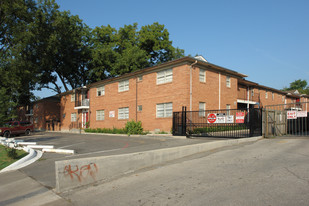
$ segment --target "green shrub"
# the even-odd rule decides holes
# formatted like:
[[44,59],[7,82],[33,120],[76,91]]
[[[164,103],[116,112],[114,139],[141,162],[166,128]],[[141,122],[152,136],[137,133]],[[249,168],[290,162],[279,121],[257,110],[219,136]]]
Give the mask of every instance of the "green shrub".
[[125,130],[128,135],[133,134],[143,134],[143,132],[142,123],[140,121],[136,122],[133,119],[132,121],[128,121],[125,126]]
[[5,148],[6,152],[7,152],[7,156],[11,158],[12,159],[17,159],[18,153],[17,155],[16,149],[12,148]]
[[98,128],[94,129],[88,128],[84,129],[85,132],[92,133],[101,133],[118,134],[129,134],[127,135],[136,134],[142,134],[144,135],[148,133],[149,132],[143,132],[142,124],[139,120],[139,122],[135,122],[133,119],[132,121],[128,121],[125,126],[125,128],[111,128],[113,129],[107,128]]

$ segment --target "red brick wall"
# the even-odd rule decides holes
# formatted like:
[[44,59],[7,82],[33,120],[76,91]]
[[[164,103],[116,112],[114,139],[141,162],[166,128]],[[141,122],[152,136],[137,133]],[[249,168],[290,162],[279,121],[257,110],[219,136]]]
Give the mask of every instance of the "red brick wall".
[[[120,128],[124,127],[127,121],[130,120],[141,121],[143,126],[144,130],[152,131],[156,129],[163,131],[170,132],[172,125],[172,117],[162,118],[156,118],[156,105],[160,103],[166,103],[173,102],[173,111],[181,111],[182,106],[187,106],[189,101],[189,90],[188,86],[189,78],[189,74],[188,65],[173,67],[173,81],[171,82],[157,85],[157,73],[155,72],[143,75],[142,81],[137,81],[137,77],[131,78],[129,81],[129,91],[122,92],[118,92],[118,81],[111,83],[105,85],[105,96],[96,96],[97,88],[91,88],[89,93],[90,95],[90,128],[111,128],[113,127]],[[129,107],[129,119],[125,120],[118,120],[118,109],[123,107]],[[105,119],[101,121],[96,121],[96,110],[105,110]],[[110,110],[115,112],[115,117],[110,119],[109,115]],[[137,106],[142,105],[142,111],[136,112]]]
[[[33,104],[33,119],[34,127],[35,129],[46,130],[52,130],[52,126],[51,121],[54,120],[54,130],[56,131],[60,130],[57,120],[58,122],[60,119],[60,103],[56,102],[44,101],[40,101]],[[48,127],[48,123],[45,121],[50,121],[50,127]]]

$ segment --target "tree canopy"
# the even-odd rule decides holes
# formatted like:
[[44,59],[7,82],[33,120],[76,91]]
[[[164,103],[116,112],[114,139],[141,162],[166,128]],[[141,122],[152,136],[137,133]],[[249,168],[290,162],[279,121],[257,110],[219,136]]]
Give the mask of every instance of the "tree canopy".
[[301,94],[305,94],[309,95],[309,87],[307,82],[308,81],[299,79],[292,82],[291,82],[289,87],[286,87],[282,90],[285,91],[294,90],[298,90]]
[[173,46],[169,37],[169,33],[165,26],[156,22],[150,25],[143,26],[139,29],[137,23],[126,25],[118,29],[114,28],[110,25],[97,27],[93,29],[89,28],[77,15],[73,15],[68,11],[60,11],[54,0],[1,0],[0,5],[0,72],[1,76],[0,87],[0,93],[2,97],[0,101],[0,119],[14,117],[13,109],[16,105],[27,104],[34,97],[32,91],[44,88],[50,89],[57,93],[80,87],[93,82],[135,71],[184,56],[184,51]]

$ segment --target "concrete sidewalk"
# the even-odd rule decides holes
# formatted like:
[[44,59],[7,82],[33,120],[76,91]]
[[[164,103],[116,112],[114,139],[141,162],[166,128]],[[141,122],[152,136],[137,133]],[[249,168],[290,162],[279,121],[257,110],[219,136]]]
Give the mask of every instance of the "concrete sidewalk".
[[50,205],[65,206],[72,205],[71,203],[57,195],[51,190],[43,186],[36,181],[29,177],[23,173],[17,170],[13,171],[5,172],[0,174],[0,206],[7,206],[5,205],[15,206],[22,205],[20,206],[30,205],[34,206],[45,205]]

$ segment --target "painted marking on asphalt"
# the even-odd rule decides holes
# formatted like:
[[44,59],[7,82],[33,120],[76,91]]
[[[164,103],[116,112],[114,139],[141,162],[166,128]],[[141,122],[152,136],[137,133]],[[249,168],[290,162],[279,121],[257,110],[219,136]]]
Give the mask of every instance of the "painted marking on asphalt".
[[103,153],[108,152],[115,151],[123,149],[124,148],[117,148],[119,149],[106,150],[93,152],[80,154],[75,155],[71,156],[73,155],[67,156],[64,157],[73,157],[82,156],[94,154]]
[[61,147],[58,148],[61,149],[73,146],[85,143],[86,142],[79,142],[81,143],[77,143],[65,146]]

